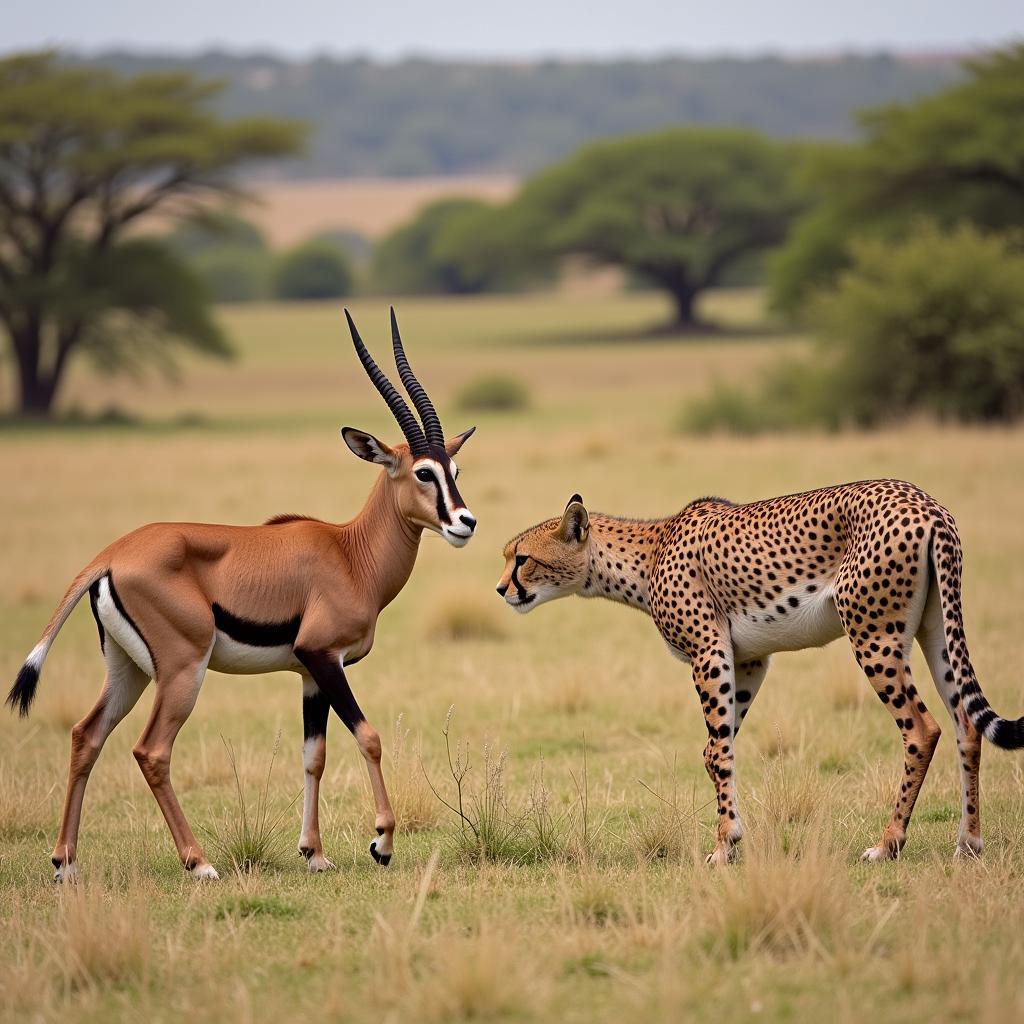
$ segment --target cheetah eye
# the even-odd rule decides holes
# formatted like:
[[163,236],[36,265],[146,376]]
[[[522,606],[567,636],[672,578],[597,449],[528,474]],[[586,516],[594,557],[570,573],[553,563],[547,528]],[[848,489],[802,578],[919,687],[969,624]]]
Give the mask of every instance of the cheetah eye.
[[520,555],[515,555],[515,562],[517,567],[521,567],[525,564],[529,557],[528,555]]

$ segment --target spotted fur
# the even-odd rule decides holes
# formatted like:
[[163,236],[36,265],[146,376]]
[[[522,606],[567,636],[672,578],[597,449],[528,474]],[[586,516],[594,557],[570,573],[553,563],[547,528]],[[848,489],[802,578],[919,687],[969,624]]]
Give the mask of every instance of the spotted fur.
[[981,736],[1004,748],[1024,747],[1024,718],[1010,721],[995,714],[981,690],[966,647],[961,606],[962,551],[953,516],[916,485],[896,480],[871,480],[739,505],[714,497],[698,499],[670,519],[641,521],[588,513],[578,495],[574,495],[561,518],[550,519],[516,536],[505,548],[506,568],[497,589],[509,604],[525,613],[545,601],[573,594],[614,600],[649,614],[673,655],[691,665],[709,736],[703,759],[716,791],[719,825],[710,863],[728,862],[743,833],[735,787],[735,737],[766,675],[772,653],[824,645],[845,634],[864,675],[896,721],[904,744],[904,768],[894,808],[879,843],[864,852],[864,860],[879,860],[898,856],[940,732],[914,683],[909,661],[912,642],[918,639],[935,684],[953,722],[961,769],[962,813],[956,853],[978,855],[982,848],[978,786]]

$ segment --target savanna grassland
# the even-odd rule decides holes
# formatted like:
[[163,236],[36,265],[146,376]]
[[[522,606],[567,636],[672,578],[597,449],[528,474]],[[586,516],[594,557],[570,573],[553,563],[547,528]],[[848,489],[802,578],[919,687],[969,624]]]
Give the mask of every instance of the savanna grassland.
[[[9,1020],[494,1020],[799,1021],[1018,1020],[1024,1018],[1024,759],[986,747],[982,767],[984,860],[953,862],[959,795],[951,728],[940,742],[901,861],[874,866],[857,862],[886,821],[902,769],[898,732],[842,645],[778,657],[738,742],[739,789],[748,829],[740,865],[715,872],[702,865],[715,813],[702,759],[705,729],[686,669],[668,657],[652,625],[637,613],[600,602],[564,601],[518,618],[494,595],[504,540],[582,493],[592,510],[660,517],[709,492],[739,501],[873,475],[912,478],[955,511],[966,549],[965,616],[975,664],[988,698],[1004,715],[1024,712],[1018,645],[1024,585],[1024,431],[939,428],[925,423],[883,433],[690,439],[675,432],[681,404],[717,379],[743,379],[804,341],[765,328],[755,293],[711,296],[708,306],[732,329],[684,342],[641,333],[668,313],[655,296],[404,300],[398,307],[410,356],[453,433],[475,421],[480,429],[460,457],[460,488],[481,523],[475,541],[459,552],[427,536],[412,581],[381,618],[373,655],[349,673],[356,696],[385,739],[387,775],[400,821],[394,861],[383,871],[366,854],[374,823],[366,773],[350,736],[332,721],[321,811],[326,851],[339,870],[311,877],[297,853],[302,733],[298,677],[208,677],[196,710],[176,744],[173,777],[185,810],[223,879],[199,885],[183,874],[165,825],[130,752],[148,711],[147,696],[111,737],[90,780],[79,847],[82,883],[72,890],[53,886],[49,857],[63,800],[70,727],[94,702],[104,671],[87,605],[74,613],[48,659],[31,719],[0,716],[0,1015]],[[252,522],[289,510],[340,521],[357,512],[375,471],[349,454],[336,434],[342,424],[398,435],[353,357],[337,307],[314,305],[230,308],[221,313],[240,354],[234,366],[188,363],[180,386],[100,382],[82,371],[70,381],[65,403],[91,414],[114,405],[140,424],[7,430],[0,436],[0,676],[11,681],[69,580],[103,545],[145,520]],[[235,776],[254,815],[278,744],[266,796],[270,824],[282,817],[282,852],[255,872],[232,871],[230,848],[240,815]],[[455,396],[473,378],[499,373],[525,382],[532,404],[519,413],[458,412]],[[451,753],[470,760],[463,801],[483,840],[474,843],[429,786],[456,802],[443,733],[450,708]],[[386,306],[376,299],[352,304],[366,341],[386,360]],[[945,715],[917,657],[922,692],[941,723]]]

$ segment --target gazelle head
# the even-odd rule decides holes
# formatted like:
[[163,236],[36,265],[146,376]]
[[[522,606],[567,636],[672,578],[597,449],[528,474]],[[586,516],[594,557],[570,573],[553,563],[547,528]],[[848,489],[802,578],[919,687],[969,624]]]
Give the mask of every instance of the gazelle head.
[[384,467],[400,513],[414,526],[439,533],[453,546],[462,547],[472,538],[478,522],[463,500],[456,483],[458,468],[453,459],[476,427],[446,440],[437,414],[429,398],[413,373],[404,352],[393,307],[391,321],[394,356],[401,381],[422,421],[418,421],[401,395],[369,354],[347,309],[345,313],[356,351],[371,381],[386,401],[405,437],[407,443],[390,446],[367,432],[349,427],[342,428],[342,435],[350,450],[359,457]]
[[512,607],[523,614],[545,602],[580,592],[587,580],[590,558],[588,549],[590,529],[589,516],[579,494],[574,494],[570,499],[562,516],[545,521],[525,531],[509,541],[504,550],[505,568],[496,588],[498,594]]

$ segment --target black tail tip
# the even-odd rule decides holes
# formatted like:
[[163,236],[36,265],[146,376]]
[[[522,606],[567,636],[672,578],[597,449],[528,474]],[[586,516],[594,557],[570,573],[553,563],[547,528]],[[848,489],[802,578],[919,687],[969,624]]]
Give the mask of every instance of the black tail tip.
[[26,663],[22,667],[17,676],[16,680],[7,697],[6,703],[12,711],[16,709],[21,717],[27,717],[35,695],[39,678],[39,669],[30,663]]
[[1024,748],[1024,718],[1015,719],[1000,719],[996,725],[991,741],[997,746],[1004,749],[1019,749]]

